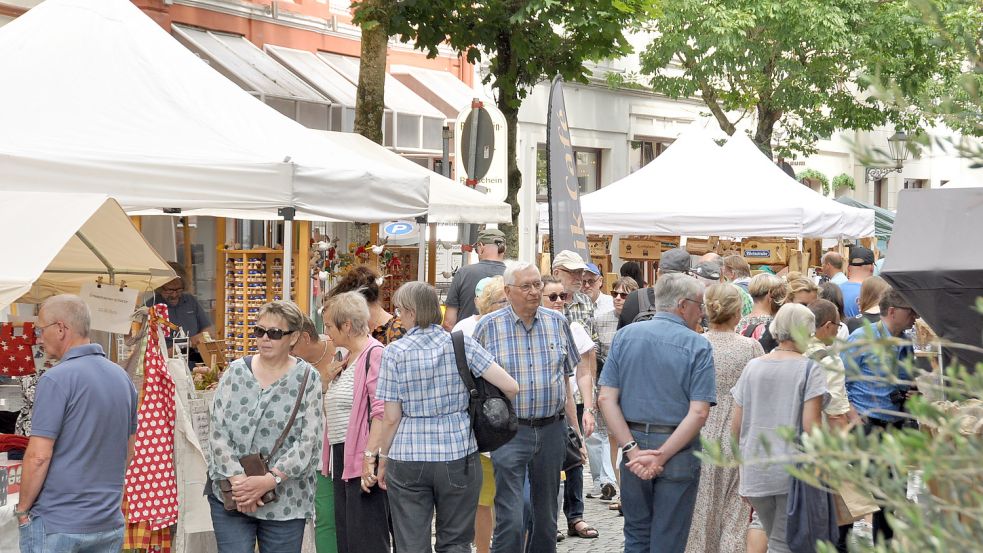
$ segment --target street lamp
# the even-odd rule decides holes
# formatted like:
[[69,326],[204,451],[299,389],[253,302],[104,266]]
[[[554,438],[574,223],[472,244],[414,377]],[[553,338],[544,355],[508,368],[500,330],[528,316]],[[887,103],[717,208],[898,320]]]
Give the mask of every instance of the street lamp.
[[901,131],[896,131],[888,140],[888,146],[889,152],[896,165],[893,167],[867,167],[865,171],[865,183],[878,180],[893,172],[902,172],[903,164],[907,158],[909,152],[907,146],[907,135]]

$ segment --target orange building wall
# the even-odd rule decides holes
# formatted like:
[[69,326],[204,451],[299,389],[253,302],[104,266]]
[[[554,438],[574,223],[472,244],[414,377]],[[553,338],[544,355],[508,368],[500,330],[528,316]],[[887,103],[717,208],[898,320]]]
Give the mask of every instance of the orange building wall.
[[[265,44],[269,44],[311,51],[323,51],[358,57],[361,53],[359,40],[329,35],[270,22],[256,20],[185,5],[165,5],[162,0],[133,0],[134,4],[169,32],[172,22],[218,31],[242,35],[260,48]],[[407,65],[450,72],[469,86],[473,86],[473,66],[462,57],[438,57],[430,60],[422,53],[389,50],[387,64]],[[293,2],[279,2],[278,7],[281,14],[288,12],[328,20],[335,16],[349,24],[351,18],[332,13],[328,5],[308,0],[297,0]],[[269,9],[274,0],[255,0],[247,3]]]

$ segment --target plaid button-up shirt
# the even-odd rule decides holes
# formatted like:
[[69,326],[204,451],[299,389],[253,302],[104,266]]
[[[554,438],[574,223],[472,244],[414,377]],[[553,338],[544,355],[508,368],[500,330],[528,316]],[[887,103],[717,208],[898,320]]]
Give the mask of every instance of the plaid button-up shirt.
[[595,305],[589,296],[581,292],[576,292],[570,304],[565,305],[565,314],[569,323],[580,322],[596,345],[598,341],[598,335],[595,326],[595,313],[596,309]]
[[[450,334],[434,324],[426,328],[414,327],[402,338],[388,345],[383,353],[376,397],[388,402],[400,402],[403,415],[388,454],[390,458],[401,461],[451,461],[462,458],[477,451],[468,413],[468,393],[458,371]],[[464,340],[466,357],[473,375],[479,378],[494,362],[492,355],[467,335]]]
[[514,403],[518,418],[541,418],[555,415],[563,409],[566,397],[566,379],[573,375],[580,357],[566,319],[562,313],[539,307],[531,326],[527,328],[525,324],[510,306],[485,316],[479,321],[473,336],[519,384],[519,391]]

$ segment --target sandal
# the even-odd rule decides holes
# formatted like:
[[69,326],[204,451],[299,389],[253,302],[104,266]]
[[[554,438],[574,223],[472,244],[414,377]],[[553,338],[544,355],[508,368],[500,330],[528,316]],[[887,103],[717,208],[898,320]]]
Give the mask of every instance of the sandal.
[[616,501],[611,503],[610,503],[608,507],[609,510],[621,510],[621,505],[620,501]]
[[[572,522],[568,524],[568,536],[578,537],[586,539],[596,539],[600,535],[596,529],[585,522],[585,521],[581,519]],[[582,522],[585,526],[579,529],[577,528]]]

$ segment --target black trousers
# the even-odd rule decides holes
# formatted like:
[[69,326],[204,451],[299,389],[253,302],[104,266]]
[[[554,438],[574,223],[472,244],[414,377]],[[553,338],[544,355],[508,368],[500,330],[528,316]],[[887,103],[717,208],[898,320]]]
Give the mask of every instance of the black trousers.
[[342,479],[344,468],[344,444],[336,444],[332,446],[332,480],[334,488],[336,532],[339,553],[387,553],[391,552],[390,539],[388,502],[386,493],[377,486],[371,488],[371,493],[366,493],[361,490],[361,478],[354,478],[347,481]]
[[[872,530],[874,543],[877,544],[881,538],[886,541],[893,539],[893,531],[888,522],[886,516],[886,506],[880,505],[881,509],[872,515]],[[889,428],[900,429],[904,426],[904,420],[889,422],[872,418],[867,418],[864,423],[864,431],[866,436],[876,432],[881,432]],[[894,478],[897,476],[892,472],[889,477]]]

